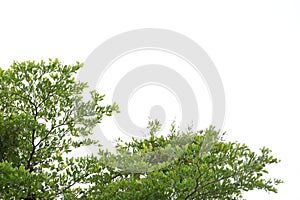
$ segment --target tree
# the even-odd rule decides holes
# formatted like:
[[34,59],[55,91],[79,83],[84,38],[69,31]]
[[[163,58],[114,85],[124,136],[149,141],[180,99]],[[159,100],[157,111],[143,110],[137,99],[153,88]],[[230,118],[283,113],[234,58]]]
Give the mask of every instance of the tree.
[[259,154],[252,151],[244,144],[240,144],[236,142],[226,142],[213,127],[193,134],[177,130],[173,124],[169,135],[165,137],[154,136],[159,124],[150,122],[149,127],[151,135],[148,139],[142,140],[133,139],[130,143],[118,141],[117,149],[119,154],[115,155],[99,149],[100,158],[92,155],[75,157],[68,156],[75,148],[98,143],[88,138],[92,131],[94,126],[100,122],[104,116],[111,116],[113,112],[119,112],[116,104],[103,106],[100,104],[104,97],[95,91],[91,91],[91,99],[84,102],[82,95],[87,86],[85,83],[76,82],[74,77],[83,64],[64,65],[56,59],[46,62],[14,62],[8,70],[0,70],[0,199],[77,199],[225,199],[242,199],[243,192],[255,189],[261,189],[272,192],[277,192],[276,186],[283,181],[276,179],[266,179],[268,165],[280,162],[277,158],[272,157],[270,149],[262,148]]
[[[7,177],[0,182],[0,196],[4,198],[11,195],[17,199],[36,199],[45,198],[50,199],[68,191],[76,183],[81,181],[86,174],[75,167],[77,165],[69,166],[77,169],[72,169],[72,176],[68,176],[70,172],[67,167],[77,161],[79,165],[90,165],[90,163],[85,163],[91,158],[87,157],[79,159],[65,159],[64,157],[75,148],[93,143],[90,139],[80,139],[90,134],[94,126],[106,115],[110,116],[112,112],[117,110],[117,105],[113,105],[101,106],[100,104],[104,97],[95,91],[91,91],[91,98],[88,102],[83,101],[82,96],[83,90],[87,87],[86,83],[75,82],[75,78],[76,72],[83,66],[79,62],[74,65],[62,65],[57,59],[47,62],[40,62],[28,61],[19,63],[15,61],[8,70],[0,70],[0,103],[0,135],[1,169],[1,177]],[[19,178],[22,173],[23,178]]]
[[[271,150],[265,147],[260,149],[260,155],[252,151],[245,145],[235,142],[225,142],[222,135],[218,140],[209,144],[213,146],[208,152],[203,148],[206,144],[207,135],[219,135],[219,133],[212,127],[194,134],[188,134],[176,130],[173,125],[170,135],[166,137],[155,137],[153,134],[148,140],[135,140],[129,143],[120,143],[118,149],[127,152],[134,152],[135,155],[143,155],[147,152],[161,152],[155,155],[164,155],[164,152],[169,155],[175,152],[176,156],[170,156],[174,159],[167,162],[162,161],[159,168],[151,168],[152,160],[148,166],[152,169],[148,172],[136,173],[121,173],[104,190],[96,184],[92,190],[96,191],[91,194],[91,199],[197,199],[202,199],[211,200],[220,199],[224,200],[231,199],[242,199],[244,191],[248,191],[256,189],[261,189],[271,192],[277,192],[276,185],[283,182],[278,179],[264,178],[268,172],[266,167],[271,164],[280,162],[270,154]],[[121,157],[109,155],[108,160],[116,160],[120,159],[117,169],[124,169],[124,163],[120,162],[124,159],[124,154],[120,154]],[[135,161],[139,160],[140,167],[143,166],[145,160],[149,160],[149,155],[144,158],[135,159]],[[129,162],[127,168],[133,169],[136,164]],[[125,156],[125,161],[129,159]],[[150,153],[150,159],[153,154]]]

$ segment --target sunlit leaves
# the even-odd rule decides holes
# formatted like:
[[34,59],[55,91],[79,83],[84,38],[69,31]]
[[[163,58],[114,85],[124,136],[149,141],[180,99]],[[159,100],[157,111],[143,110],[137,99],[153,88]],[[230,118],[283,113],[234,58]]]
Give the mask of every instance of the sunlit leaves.
[[109,152],[100,150],[98,157],[79,155],[75,158],[68,155],[78,148],[86,145],[98,143],[88,138],[95,125],[101,122],[103,116],[110,116],[119,109],[116,103],[104,106],[101,104],[104,96],[95,91],[90,91],[89,99],[85,100],[82,93],[88,87],[86,83],[76,82],[75,77],[83,64],[65,65],[56,59],[38,62],[34,61],[14,62],[7,71],[0,68],[0,199],[58,199],[62,197],[66,200],[71,199],[127,199],[189,199],[214,200],[241,199],[244,191],[259,189],[271,192],[277,192],[276,186],[283,181],[268,178],[268,166],[280,161],[271,155],[271,150],[265,147],[258,153],[251,150],[248,146],[235,142],[224,141],[213,127],[194,133],[189,130],[185,131],[179,130],[172,124],[169,136],[155,136],[161,125],[157,120],[149,122],[149,138],[144,140],[134,139],[130,142],[118,141],[117,150],[118,154],[114,155]]
[[[220,138],[212,144],[209,151],[204,154],[202,148],[204,144],[206,134],[210,136],[219,133],[210,128],[192,135],[188,134],[174,134],[174,131],[169,137],[151,137],[146,140],[135,140],[130,143],[125,143],[118,147],[124,150],[133,150],[135,154],[158,151],[160,148],[164,149],[177,140],[183,140],[183,138],[189,138],[190,143],[183,146],[170,146],[175,149],[182,148],[183,153],[173,160],[162,165],[154,170],[146,171],[142,173],[126,175],[126,171],[122,171],[126,165],[133,167],[132,162],[136,161],[136,166],[142,168],[145,163],[143,159],[137,159],[126,157],[126,154],[119,154],[124,157],[122,165],[117,168],[122,170],[120,173],[124,175],[121,179],[117,179],[108,185],[108,189],[104,190],[103,193],[93,196],[101,199],[110,196],[110,199],[129,199],[133,197],[136,199],[204,199],[241,199],[244,192],[256,189],[261,189],[272,192],[277,192],[276,186],[283,182],[278,179],[271,179],[267,178],[267,166],[274,163],[278,163],[280,161],[269,154],[272,152],[267,148],[262,148],[260,153],[256,153],[250,150],[246,145],[235,142],[225,142]],[[107,158],[112,159],[115,156]]]
[[[35,191],[37,185],[32,184],[32,182],[20,183],[22,187],[24,197],[33,195],[39,199],[41,194],[44,198],[53,198],[45,195],[50,194],[56,196],[62,193],[62,188],[57,181],[64,183],[64,179],[78,182],[81,176],[82,170],[73,165],[69,172],[72,176],[64,176],[65,169],[59,168],[66,162],[65,157],[73,150],[81,146],[90,144],[95,142],[88,138],[84,139],[84,136],[91,134],[93,129],[96,124],[100,123],[104,116],[111,116],[118,108],[116,104],[104,106],[100,104],[105,95],[100,95],[95,91],[91,91],[91,99],[87,102],[83,101],[83,90],[88,87],[86,83],[76,82],[75,78],[78,71],[83,65],[78,62],[73,65],[64,65],[56,59],[50,59],[46,61],[34,62],[36,61],[15,62],[6,70],[0,70],[0,150],[0,161],[6,162],[7,161],[11,162],[12,170],[20,170],[20,176],[24,175],[26,180],[34,175],[45,178],[37,184],[43,184],[43,192]],[[6,197],[14,197],[12,193],[2,192],[0,186],[0,200],[3,195]],[[14,180],[14,176],[6,180],[6,184],[11,184]]]

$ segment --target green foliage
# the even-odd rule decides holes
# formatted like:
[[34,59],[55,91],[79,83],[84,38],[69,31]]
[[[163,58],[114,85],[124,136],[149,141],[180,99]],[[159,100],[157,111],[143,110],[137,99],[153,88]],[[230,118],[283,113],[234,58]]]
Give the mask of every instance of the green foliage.
[[212,127],[196,133],[178,131],[173,124],[170,134],[165,137],[158,137],[154,134],[159,130],[160,125],[157,121],[149,122],[150,137],[144,141],[135,139],[131,142],[123,142],[119,139],[117,147],[118,154],[114,155],[105,151],[99,151],[100,156],[79,156],[74,158],[67,155],[74,150],[82,146],[98,143],[87,138],[96,124],[100,123],[104,116],[111,116],[113,112],[119,112],[116,104],[102,106],[101,101],[105,97],[92,90],[89,101],[84,101],[82,94],[87,87],[85,83],[76,82],[74,77],[83,64],[64,65],[57,60],[50,60],[46,62],[14,62],[8,70],[0,70],[0,199],[77,199],[221,199],[241,199],[243,192],[255,189],[260,189],[271,192],[277,192],[276,186],[283,181],[267,178],[267,167],[271,164],[280,162],[277,158],[272,157],[270,149],[262,148],[260,153],[253,152],[246,145],[235,142],[225,142]]
[[[264,176],[269,173],[266,168],[269,165],[280,161],[269,154],[272,152],[267,148],[261,148],[259,155],[252,151],[244,144],[233,142],[226,142],[219,138],[219,141],[214,142],[210,151],[204,154],[202,148],[206,139],[205,135],[215,132],[212,127],[192,135],[179,133],[176,134],[172,133],[167,137],[151,137],[147,140],[135,140],[130,143],[125,143],[118,148],[129,149],[137,155],[141,153],[156,151],[161,148],[163,149],[173,144],[175,140],[187,141],[191,142],[180,147],[182,151],[177,151],[174,147],[174,151],[182,153],[172,161],[160,166],[161,168],[143,173],[134,173],[130,174],[120,172],[120,177],[116,179],[102,192],[94,187],[93,190],[99,191],[91,198],[100,199],[206,199],[210,200],[217,199],[223,200],[232,199],[242,199],[243,192],[258,189],[262,189],[269,192],[277,192],[276,185],[283,182],[278,179],[269,179]],[[139,158],[140,162],[137,165],[143,166],[143,159]],[[126,156],[122,158],[127,160]]]
[[[73,176],[65,176],[67,168],[60,167],[67,165],[70,160],[65,160],[64,157],[75,148],[95,142],[88,139],[81,138],[92,133],[93,127],[100,122],[104,115],[110,116],[113,111],[117,111],[117,105],[113,105],[101,106],[100,103],[104,97],[95,91],[91,91],[91,97],[89,101],[83,101],[82,93],[88,84],[74,81],[76,73],[82,66],[81,62],[74,65],[64,65],[57,60],[50,60],[47,62],[42,61],[40,62],[28,61],[19,63],[15,61],[8,70],[0,70],[0,147],[1,159],[4,163],[3,167],[8,168],[6,161],[11,163],[11,170],[19,173],[24,176],[24,180],[32,175],[37,175],[45,178],[38,183],[44,187],[40,191],[32,181],[21,183],[15,181],[14,176],[9,179],[2,179],[0,184],[15,185],[20,185],[23,198],[27,198],[33,196],[36,198],[53,198],[67,190],[59,182],[67,185],[74,184],[73,182],[79,182],[83,173],[76,168],[72,169]],[[8,188],[8,192],[5,190],[0,190],[0,197],[6,197],[12,194]],[[77,160],[78,165],[87,164],[83,160],[88,158],[81,160]],[[5,171],[0,172],[4,176]]]

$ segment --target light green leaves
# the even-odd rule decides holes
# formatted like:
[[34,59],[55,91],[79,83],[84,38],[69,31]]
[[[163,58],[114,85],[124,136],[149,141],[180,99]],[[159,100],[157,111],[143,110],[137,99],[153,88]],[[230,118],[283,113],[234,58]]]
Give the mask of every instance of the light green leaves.
[[262,148],[260,153],[253,152],[246,145],[235,142],[227,142],[219,137],[219,132],[212,127],[195,133],[179,131],[172,125],[169,136],[163,137],[154,136],[161,126],[158,121],[149,121],[149,138],[142,140],[134,139],[130,142],[118,141],[117,150],[119,154],[115,155],[104,151],[99,151],[101,157],[85,156],[69,157],[69,153],[82,146],[98,143],[88,138],[96,124],[99,124],[103,118],[119,111],[117,103],[110,105],[101,105],[105,95],[101,95],[96,91],[90,91],[90,98],[86,101],[83,94],[88,87],[86,83],[76,82],[75,77],[77,72],[83,65],[78,62],[73,65],[64,65],[56,59],[46,61],[39,61],[14,62],[9,69],[5,70],[0,69],[0,199],[56,199],[63,196],[65,200],[72,199],[127,199],[218,199],[222,200],[242,198],[243,192],[256,189],[260,189],[272,192],[278,192],[276,187],[282,180],[266,178],[268,166],[280,161],[271,155],[271,150],[267,148]]
[[[104,116],[111,116],[114,111],[118,108],[116,104],[104,106],[100,104],[105,95],[101,95],[94,91],[91,92],[91,100],[87,102],[83,101],[82,96],[83,90],[87,88],[87,84],[74,81],[77,72],[83,65],[78,62],[74,65],[64,65],[56,59],[50,59],[46,61],[34,62],[36,61],[15,62],[6,70],[0,70],[0,141],[0,161],[6,166],[5,162],[9,161],[11,166],[10,180],[3,179],[7,185],[14,184],[14,173],[19,173],[20,180],[24,179],[27,182],[19,182],[23,199],[32,195],[36,198],[44,198],[49,199],[62,193],[62,186],[58,186],[58,181],[69,180],[62,183],[71,184],[75,184],[72,182],[81,182],[80,178],[85,178],[83,169],[76,168],[75,163],[70,170],[68,176],[64,175],[65,169],[59,168],[66,162],[65,157],[73,150],[81,146],[90,144],[95,142],[87,138],[86,140],[81,138],[91,134],[93,127],[100,122]],[[4,195],[5,198],[16,197],[12,192],[3,192],[0,186],[0,198]],[[43,177],[43,179],[35,184],[34,182],[30,181],[32,177]],[[43,192],[39,192],[38,188],[43,187]],[[75,176],[69,176],[71,174]]]

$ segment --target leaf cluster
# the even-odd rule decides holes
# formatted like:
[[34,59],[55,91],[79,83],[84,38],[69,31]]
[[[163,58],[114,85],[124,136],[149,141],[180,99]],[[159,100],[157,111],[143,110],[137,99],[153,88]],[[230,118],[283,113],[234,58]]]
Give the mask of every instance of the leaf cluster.
[[258,154],[251,150],[247,145],[236,142],[226,142],[213,127],[194,133],[177,130],[173,124],[169,136],[155,136],[161,125],[157,121],[149,122],[150,137],[144,140],[134,139],[130,142],[118,141],[117,150],[118,154],[113,154],[99,149],[99,155],[79,155],[75,157],[69,156],[73,151],[86,145],[96,144],[100,142],[89,139],[94,127],[106,116],[110,116],[115,112],[119,112],[117,104],[101,105],[105,95],[101,95],[96,91],[91,91],[88,100],[84,99],[84,92],[88,87],[86,83],[82,83],[75,80],[76,74],[83,65],[78,62],[73,65],[65,65],[56,59],[50,59],[46,61],[34,62],[36,61],[14,62],[7,71],[0,68],[0,199],[83,199],[208,199],[241,199],[245,191],[260,189],[270,192],[278,192],[276,187],[282,180],[268,178],[268,166],[280,161],[271,155],[271,150],[263,147]]

